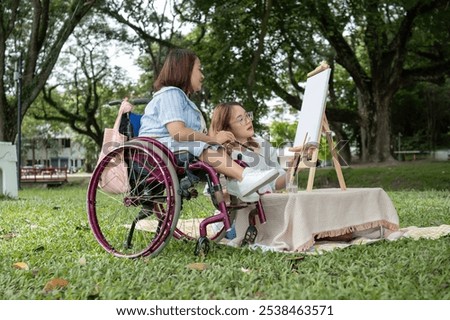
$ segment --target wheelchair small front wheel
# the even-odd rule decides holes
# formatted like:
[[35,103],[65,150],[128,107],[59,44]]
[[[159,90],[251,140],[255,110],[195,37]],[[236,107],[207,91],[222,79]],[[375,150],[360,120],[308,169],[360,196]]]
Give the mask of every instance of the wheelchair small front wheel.
[[206,256],[208,253],[210,249],[209,239],[206,237],[199,237],[197,241],[194,253],[197,256]]

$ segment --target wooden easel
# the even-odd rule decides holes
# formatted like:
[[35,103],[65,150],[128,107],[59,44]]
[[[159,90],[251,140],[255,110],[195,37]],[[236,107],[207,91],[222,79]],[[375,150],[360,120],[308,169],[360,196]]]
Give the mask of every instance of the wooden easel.
[[[295,150],[296,153],[293,162],[294,166],[290,173],[290,181],[292,184],[296,174],[297,174],[304,169],[309,169],[308,181],[306,191],[312,191],[314,181],[319,150],[319,145],[311,145],[305,144],[307,139],[307,134],[301,147],[301,150]],[[325,133],[329,147],[330,147],[333,162],[341,190],[346,190],[346,184],[342,173],[342,169],[338,159],[338,156],[329,126],[327,118],[324,111],[318,137],[320,137],[322,133]],[[325,61],[313,71],[307,74],[307,78],[311,77],[329,68]],[[312,152],[310,160],[308,160],[310,148]]]

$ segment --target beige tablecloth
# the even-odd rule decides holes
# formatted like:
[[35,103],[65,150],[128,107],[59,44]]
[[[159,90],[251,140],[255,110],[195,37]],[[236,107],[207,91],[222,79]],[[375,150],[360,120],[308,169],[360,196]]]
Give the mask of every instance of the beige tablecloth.
[[[257,219],[258,234],[255,243],[262,246],[266,246],[279,251],[304,251],[309,249],[315,242],[314,238],[337,236],[350,232],[367,230],[381,226],[390,231],[396,231],[399,227],[399,221],[397,213],[390,199],[384,190],[380,188],[351,188],[344,191],[337,189],[317,189],[310,192],[303,191],[293,194],[281,193],[267,194],[261,197],[267,220],[266,224],[260,224]],[[240,245],[248,225],[248,210],[244,209],[238,212],[236,219],[236,237],[228,244],[235,245]]]

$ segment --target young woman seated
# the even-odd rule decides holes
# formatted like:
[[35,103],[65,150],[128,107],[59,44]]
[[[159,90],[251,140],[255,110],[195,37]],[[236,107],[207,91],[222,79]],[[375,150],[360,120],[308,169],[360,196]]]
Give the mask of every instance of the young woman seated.
[[240,159],[246,163],[248,167],[260,170],[276,170],[279,174],[277,178],[269,184],[259,188],[258,192],[261,194],[285,188],[286,184],[286,171],[279,165],[276,149],[267,141],[260,137],[255,135],[252,121],[253,119],[252,113],[246,111],[240,103],[236,102],[228,102],[219,104],[214,108],[211,120],[209,134],[213,136],[219,132],[226,131],[233,134],[234,139],[224,144],[228,154],[234,159]]

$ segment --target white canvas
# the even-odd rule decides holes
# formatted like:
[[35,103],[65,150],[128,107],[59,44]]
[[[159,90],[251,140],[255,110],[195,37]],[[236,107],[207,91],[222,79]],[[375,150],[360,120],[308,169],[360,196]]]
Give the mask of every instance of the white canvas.
[[307,144],[313,144],[318,145],[320,142],[320,136],[322,121],[325,110],[328,89],[328,85],[331,69],[329,68],[307,79],[305,91],[303,99],[301,111],[299,113],[299,121],[293,146],[296,147],[302,146],[304,142]]

